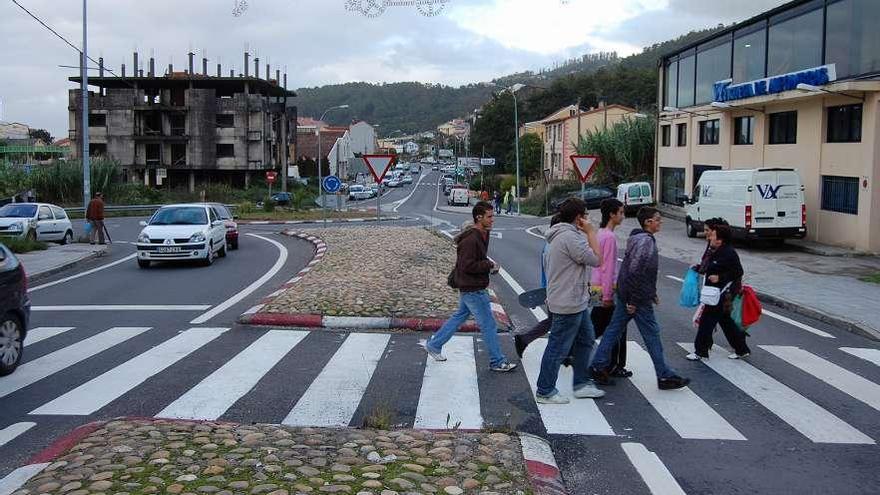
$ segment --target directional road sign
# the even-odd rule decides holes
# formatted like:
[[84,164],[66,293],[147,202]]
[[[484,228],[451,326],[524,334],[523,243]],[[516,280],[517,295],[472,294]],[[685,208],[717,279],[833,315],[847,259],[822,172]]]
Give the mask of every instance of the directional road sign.
[[371,172],[377,184],[381,182],[384,176],[387,172],[394,164],[396,155],[388,154],[364,155],[362,156]]
[[595,168],[599,161],[599,157],[594,155],[572,155],[571,160],[581,182],[586,183],[595,170]]
[[331,175],[323,178],[322,184],[325,190],[329,193],[335,193],[340,190],[341,186],[341,182],[339,178],[335,175]]

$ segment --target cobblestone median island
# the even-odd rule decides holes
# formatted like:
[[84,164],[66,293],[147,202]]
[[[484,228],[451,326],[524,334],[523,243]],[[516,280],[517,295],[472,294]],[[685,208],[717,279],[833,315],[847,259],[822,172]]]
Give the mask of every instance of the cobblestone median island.
[[314,230],[296,230],[319,237],[327,244],[328,250],[322,261],[297,283],[266,306],[262,311],[270,313],[301,313],[334,316],[366,316],[446,318],[458,308],[458,293],[446,286],[446,276],[455,263],[455,251],[452,241],[420,228],[380,227],[373,226],[360,228],[333,228]]
[[294,428],[272,425],[244,425],[153,420],[115,420],[105,424],[64,453],[13,495],[125,495],[148,494],[193,495],[288,495],[333,493],[358,495],[473,494],[490,495],[531,494],[517,437],[502,433],[436,432],[406,430],[392,431],[347,429]]

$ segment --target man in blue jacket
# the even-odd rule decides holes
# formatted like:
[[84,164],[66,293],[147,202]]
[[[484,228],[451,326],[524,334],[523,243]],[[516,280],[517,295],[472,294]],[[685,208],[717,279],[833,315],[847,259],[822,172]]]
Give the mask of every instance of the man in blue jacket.
[[635,319],[637,325],[654,366],[659,388],[663,390],[684,388],[691,380],[680,376],[665,363],[660,333],[660,328],[654,313],[653,304],[660,304],[656,289],[659,264],[659,256],[654,235],[661,230],[662,216],[656,208],[644,207],[639,210],[637,217],[641,228],[632,231],[627,242],[625,255],[619,271],[617,300],[614,313],[597,350],[592,363],[592,374],[596,383],[602,385],[614,384],[609,371],[610,354],[624,329],[631,319]]

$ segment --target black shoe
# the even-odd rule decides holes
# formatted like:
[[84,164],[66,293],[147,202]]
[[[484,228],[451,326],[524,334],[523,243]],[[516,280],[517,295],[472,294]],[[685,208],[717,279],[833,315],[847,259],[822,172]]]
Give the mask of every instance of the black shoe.
[[614,381],[611,377],[609,372],[605,369],[601,370],[591,367],[591,372],[593,380],[596,384],[606,386],[613,385]]
[[569,367],[573,367],[574,359],[572,356],[566,356],[562,361],[562,365],[565,366]]
[[675,375],[668,378],[664,378],[658,379],[658,388],[662,390],[668,390],[679,389],[685,387],[690,383],[690,379]]
[[611,371],[610,375],[614,377],[627,378],[633,376],[633,373],[623,367],[617,367]]
[[517,354],[521,359],[527,344],[523,342],[522,335],[515,335],[514,337],[515,349]]

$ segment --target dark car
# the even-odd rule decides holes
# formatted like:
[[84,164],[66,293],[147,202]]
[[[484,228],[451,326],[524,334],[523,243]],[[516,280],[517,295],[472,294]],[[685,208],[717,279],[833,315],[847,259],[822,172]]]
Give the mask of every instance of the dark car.
[[230,250],[238,250],[239,236],[239,232],[237,222],[235,221],[238,217],[232,214],[225,205],[218,203],[211,203],[217,212],[219,219],[225,222],[226,230],[226,242]]
[[29,321],[31,304],[27,292],[27,278],[23,266],[12,252],[4,245],[0,243],[0,376],[7,375],[14,372],[21,360],[24,343]]
[[291,197],[292,199],[291,193],[287,192],[277,192],[271,195],[271,199],[276,205],[285,206],[289,205],[291,202]]
[[583,194],[579,191],[572,192],[564,196],[559,197],[551,201],[550,206],[552,211],[557,211],[562,202],[569,197],[581,197],[586,203],[588,209],[596,209],[600,208],[601,202],[606,199],[616,197],[616,191],[610,187],[604,186],[592,186],[586,186]]

